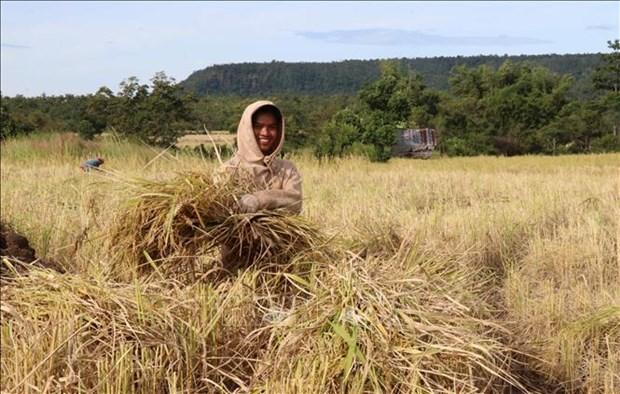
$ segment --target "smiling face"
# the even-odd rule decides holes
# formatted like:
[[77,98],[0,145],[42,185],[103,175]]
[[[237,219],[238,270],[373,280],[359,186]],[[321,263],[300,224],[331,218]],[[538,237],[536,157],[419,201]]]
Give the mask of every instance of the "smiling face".
[[257,144],[264,155],[268,155],[274,152],[278,145],[280,140],[280,124],[275,115],[270,112],[260,112],[255,115],[252,125]]

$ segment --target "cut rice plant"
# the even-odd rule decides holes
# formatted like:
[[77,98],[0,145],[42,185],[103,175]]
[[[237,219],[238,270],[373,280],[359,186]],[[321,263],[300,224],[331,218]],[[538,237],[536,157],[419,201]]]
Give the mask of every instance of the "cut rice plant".
[[[470,290],[456,284],[473,280],[472,274],[457,267],[446,267],[440,262],[417,263],[382,259],[353,257],[330,263],[307,265],[298,260],[285,272],[269,272],[269,267],[255,265],[216,285],[197,282],[187,286],[174,280],[136,280],[131,283],[120,283],[101,278],[90,278],[35,268],[28,275],[16,277],[2,292],[2,375],[0,389],[21,392],[26,386],[54,392],[171,392],[358,393],[373,392],[432,393],[477,392],[498,393],[521,387],[517,377],[511,374],[511,351],[499,339],[503,328],[483,316],[481,302],[471,299]],[[284,291],[283,279],[300,291]]]
[[[275,343],[264,357],[267,361],[258,372],[260,392],[314,393],[335,392],[462,393],[485,392],[501,392],[512,389],[526,391],[512,372],[514,360],[511,349],[502,343],[501,337],[508,332],[480,312],[483,302],[470,298],[470,291],[455,284],[477,280],[472,273],[457,267],[441,267],[439,262],[414,263],[403,269],[403,261],[372,258],[363,260],[355,256],[336,264],[324,265],[316,277],[300,284],[310,296],[299,298],[295,307],[281,313],[282,317],[273,323],[272,333]],[[482,281],[479,285],[481,293],[488,283]],[[452,278],[447,284],[446,274]],[[442,272],[440,277],[431,272]]]
[[179,173],[172,179],[161,181],[137,179],[123,179],[124,184],[131,187],[132,194],[124,205],[120,208],[108,236],[109,249],[112,253],[113,268],[118,272],[128,272],[126,268],[137,268],[139,272],[150,272],[157,268],[167,272],[188,272],[193,270],[198,257],[210,256],[212,261],[217,261],[218,248],[224,255],[220,262],[229,270],[261,261],[288,261],[298,253],[321,250],[326,241],[317,228],[301,216],[290,216],[285,210],[262,211],[254,213],[240,213],[238,207],[238,197],[255,189],[255,185],[242,178],[208,172]]
[[214,387],[221,388],[216,392],[226,392],[226,387],[250,380],[246,375],[252,352],[240,357],[237,349],[243,345],[243,328],[253,329],[251,315],[241,315],[235,321],[226,313],[237,310],[244,300],[238,300],[245,290],[241,284],[228,284],[225,295],[209,284],[198,283],[186,287],[173,280],[148,281],[136,280],[132,283],[119,283],[100,278],[88,278],[34,267],[27,275],[14,277],[10,284],[2,288],[1,321],[1,342],[2,356],[0,380],[0,392],[35,392],[66,393],[70,392],[143,393],[181,392],[214,392]]

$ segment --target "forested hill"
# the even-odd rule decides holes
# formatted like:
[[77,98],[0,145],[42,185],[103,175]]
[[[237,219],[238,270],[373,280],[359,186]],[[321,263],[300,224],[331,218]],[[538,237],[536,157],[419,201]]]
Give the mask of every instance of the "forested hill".
[[[347,61],[324,63],[291,63],[275,61],[268,63],[243,63],[211,66],[191,74],[181,85],[187,90],[200,96],[209,95],[225,95],[234,94],[246,96],[281,94],[323,95],[330,94],[354,94],[366,81],[373,81],[379,77],[379,60],[345,60]],[[574,75],[577,91],[583,86],[600,60],[600,54],[575,54],[559,55],[546,55],[446,57],[399,59],[402,64],[421,75],[428,86],[443,90],[447,90],[450,71],[455,65],[464,65],[474,67],[484,64],[496,68],[507,60],[518,62],[528,61],[544,66],[557,73]]]

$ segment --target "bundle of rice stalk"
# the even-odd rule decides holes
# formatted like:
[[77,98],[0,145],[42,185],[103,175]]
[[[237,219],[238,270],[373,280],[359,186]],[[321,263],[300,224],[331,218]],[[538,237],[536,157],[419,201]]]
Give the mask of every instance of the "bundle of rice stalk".
[[324,244],[324,238],[314,226],[302,217],[289,215],[285,210],[265,211],[254,213],[239,213],[238,202],[240,196],[256,189],[253,184],[238,178],[205,172],[178,173],[175,178],[163,181],[132,179],[125,179],[123,184],[131,186],[132,194],[117,214],[108,238],[114,266],[136,267],[141,271],[150,271],[155,267],[164,267],[166,271],[193,271],[197,256],[213,255],[219,247],[225,248],[229,258],[223,262],[232,265],[247,265],[266,260],[287,260],[300,252],[317,249]]
[[[295,307],[283,314],[283,318],[272,325],[272,345],[263,358],[256,385],[257,391],[299,393],[346,392],[452,393],[503,392],[511,387],[521,389],[523,385],[511,374],[512,352],[500,339],[504,329],[475,312],[479,302],[461,286],[452,285],[476,279],[471,273],[457,267],[447,270],[441,267],[417,266],[402,267],[401,261],[374,258],[362,259],[356,257],[335,265],[324,265],[325,272],[313,279],[298,283],[311,297],[298,298]],[[430,272],[442,272],[441,277],[428,276]]]
[[185,286],[173,280],[147,281],[136,280],[132,283],[118,283],[98,278],[90,278],[79,275],[61,274],[51,270],[33,268],[29,275],[17,276],[2,290],[1,315],[1,334],[0,392],[125,392],[146,393],[175,392],[214,392],[213,387],[239,386],[250,379],[247,374],[252,362],[236,353],[243,340],[241,328],[250,323],[251,316],[237,313],[234,320],[227,313],[238,310],[239,297],[247,292],[241,283],[233,283],[223,292],[209,284],[197,283],[192,286]]

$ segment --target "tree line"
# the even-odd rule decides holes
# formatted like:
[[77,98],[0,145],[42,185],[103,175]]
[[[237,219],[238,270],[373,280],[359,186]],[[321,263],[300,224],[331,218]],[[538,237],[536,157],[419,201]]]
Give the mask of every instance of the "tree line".
[[[187,91],[199,96],[210,95],[216,96],[232,94],[246,96],[283,94],[306,95],[324,95],[343,94],[354,95],[366,83],[376,81],[381,75],[381,60],[347,60],[338,62],[310,63],[293,63],[274,61],[267,63],[248,63],[217,65],[193,72],[181,85]],[[428,87],[444,91],[450,89],[449,76],[450,72],[455,66],[477,67],[484,64],[496,69],[507,60],[515,63],[530,62],[548,68],[552,71],[561,74],[570,73],[575,79],[572,94],[582,97],[592,94],[588,81],[593,71],[600,64],[600,56],[596,54],[570,54],[564,55],[551,54],[547,55],[496,56],[462,56],[423,58],[407,58],[393,59],[402,69],[413,70],[422,77]]]
[[[375,160],[388,160],[398,131],[405,128],[432,127],[440,134],[439,150],[446,155],[491,155],[544,154],[620,151],[618,128],[620,120],[620,43],[616,40],[607,42],[612,52],[600,55],[596,66],[579,82],[572,74],[555,72],[537,62],[505,60],[500,65],[482,64],[474,66],[458,64],[450,69],[447,90],[438,89],[428,84],[424,76],[401,59],[378,62],[379,75],[366,81],[354,94],[309,94],[274,93],[257,96],[237,94],[198,96],[162,72],[158,73],[145,85],[133,76],[121,82],[116,93],[104,86],[93,94],[81,96],[2,97],[1,108],[2,138],[34,131],[70,130],[90,139],[107,129],[155,145],[168,146],[188,130],[227,130],[234,132],[243,108],[257,98],[270,99],[280,106],[286,115],[288,149],[310,148],[318,157],[331,157],[349,154],[364,154]],[[277,62],[271,73],[281,72]],[[341,83],[346,84],[354,76],[348,75]],[[310,77],[305,83],[314,83]]]

